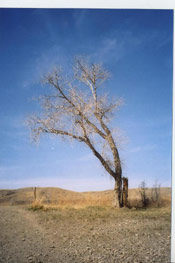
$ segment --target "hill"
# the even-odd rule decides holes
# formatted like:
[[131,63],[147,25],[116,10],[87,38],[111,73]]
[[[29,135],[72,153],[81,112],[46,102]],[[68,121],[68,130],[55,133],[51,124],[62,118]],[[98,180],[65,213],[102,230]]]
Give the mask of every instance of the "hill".
[[[94,206],[111,206],[113,199],[113,191],[111,190],[102,191],[84,192],[76,192],[53,187],[38,187],[36,193],[37,197],[37,201],[42,204],[48,205],[69,207],[73,207],[77,208],[79,207]],[[25,188],[10,190],[11,189],[0,190],[0,205],[30,205],[34,200],[34,187]],[[171,204],[171,188],[162,187],[160,190],[161,203],[164,207]],[[129,203],[134,206],[138,206],[140,201],[140,195],[138,189],[129,189]],[[149,197],[151,194],[151,188],[147,190],[147,196]]]

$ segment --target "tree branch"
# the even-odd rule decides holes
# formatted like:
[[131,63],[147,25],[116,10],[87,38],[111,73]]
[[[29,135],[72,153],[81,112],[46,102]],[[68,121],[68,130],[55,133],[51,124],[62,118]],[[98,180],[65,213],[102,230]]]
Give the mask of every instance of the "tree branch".
[[48,129],[40,127],[39,129],[43,132],[47,133],[51,133],[56,134],[65,135],[73,138],[78,140],[82,142],[86,141],[85,140],[83,137],[75,135],[75,134],[65,131],[61,130],[53,129],[54,128],[49,129],[48,127]]
[[80,124],[82,128],[84,135],[85,140],[84,141],[89,147],[92,151],[95,156],[99,159],[102,165],[106,170],[109,174],[115,178],[116,178],[116,175],[105,160],[102,156],[95,148],[91,142],[88,136],[87,135],[86,130],[84,126],[83,119],[82,122]]
[[108,140],[109,144],[110,147],[113,155],[115,168],[116,169],[116,173],[122,174],[121,173],[121,165],[118,151],[115,143],[110,130],[107,126],[103,121],[99,114],[97,113],[95,113],[95,115],[100,122],[102,128],[103,128],[107,135],[106,138]]
[[54,83],[53,79],[50,81],[48,82],[52,85],[60,92],[61,96],[61,98],[65,99],[71,106],[77,110],[79,115],[82,116],[87,123],[89,125],[93,128],[95,132],[99,134],[103,139],[106,139],[106,135],[100,130],[99,130],[97,126],[90,121],[82,112],[83,111],[80,111],[72,101],[72,100],[69,99],[65,94],[60,86],[58,82],[58,78],[56,79],[57,81],[57,83]]
[[95,156],[99,159],[102,165],[109,174],[115,179],[116,179],[116,173],[110,168],[108,164],[101,155],[95,148],[91,143],[89,138],[87,137],[86,136],[86,140],[85,142],[89,147],[92,151]]

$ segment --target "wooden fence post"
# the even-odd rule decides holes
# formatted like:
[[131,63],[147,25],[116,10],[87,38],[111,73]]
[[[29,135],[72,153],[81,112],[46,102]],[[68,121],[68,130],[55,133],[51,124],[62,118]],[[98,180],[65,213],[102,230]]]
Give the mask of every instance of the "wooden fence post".
[[36,201],[36,187],[34,187],[34,201]]

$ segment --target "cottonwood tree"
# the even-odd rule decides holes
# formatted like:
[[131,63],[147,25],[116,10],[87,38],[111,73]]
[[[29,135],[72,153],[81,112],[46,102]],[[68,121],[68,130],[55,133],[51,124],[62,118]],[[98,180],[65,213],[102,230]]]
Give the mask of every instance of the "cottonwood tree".
[[106,93],[101,92],[102,83],[108,79],[109,75],[100,64],[89,64],[85,58],[77,57],[73,66],[73,76],[69,81],[60,68],[55,68],[52,72],[47,74],[44,79],[44,83],[49,86],[53,87],[54,93],[49,95],[45,95],[40,98],[41,105],[43,110],[41,116],[31,116],[28,120],[34,139],[38,138],[41,133],[47,133],[54,134],[66,139],[76,140],[86,145],[98,159],[104,168],[115,180],[114,194],[115,198],[115,207],[123,207],[122,170],[115,134],[109,126],[113,112],[123,103],[120,99],[118,100],[111,101]]

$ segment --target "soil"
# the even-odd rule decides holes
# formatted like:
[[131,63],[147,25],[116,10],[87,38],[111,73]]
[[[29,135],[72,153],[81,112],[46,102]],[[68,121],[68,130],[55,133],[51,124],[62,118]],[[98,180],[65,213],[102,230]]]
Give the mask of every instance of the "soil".
[[122,209],[122,211],[104,208],[70,209],[62,209],[43,211],[44,210],[35,211],[19,206],[0,206],[0,262],[4,263],[11,262],[19,263],[22,262],[33,262],[80,263],[88,263],[92,262],[97,263],[139,263],[150,262],[163,263],[170,262],[170,209],[159,209],[140,211],[128,210]]

